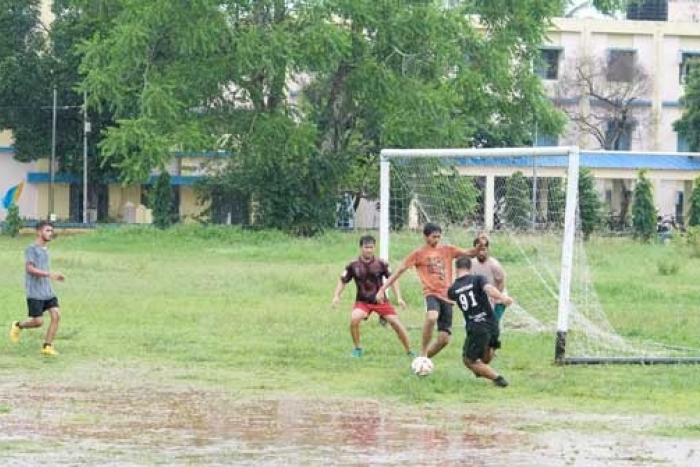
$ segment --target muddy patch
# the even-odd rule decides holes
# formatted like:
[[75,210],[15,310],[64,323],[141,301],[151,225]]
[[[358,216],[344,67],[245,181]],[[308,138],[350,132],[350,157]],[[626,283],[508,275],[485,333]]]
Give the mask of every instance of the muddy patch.
[[[118,389],[110,386],[64,385],[28,386],[0,384],[0,465],[105,466],[195,465],[278,466],[446,466],[469,465],[494,466],[700,466],[700,453],[695,451],[694,442],[653,437],[636,432],[640,421],[615,417],[599,417],[592,422],[607,429],[593,434],[566,427],[569,415],[537,413],[511,415],[495,414],[453,413],[442,408],[394,406],[373,400],[310,400],[275,397],[240,400],[233,394],[190,388],[173,388],[148,385]],[[655,424],[653,418],[644,423]]]

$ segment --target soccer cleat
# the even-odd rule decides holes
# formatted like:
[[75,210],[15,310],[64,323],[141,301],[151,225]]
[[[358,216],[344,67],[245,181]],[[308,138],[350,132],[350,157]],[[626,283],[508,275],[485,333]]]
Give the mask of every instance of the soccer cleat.
[[416,353],[411,350],[407,351],[407,356],[410,358],[415,358],[417,356]]
[[355,357],[361,357],[363,353],[363,350],[360,348],[355,348],[352,353],[352,356]]
[[499,375],[498,377],[493,380],[493,382],[496,386],[501,387],[507,387],[509,384],[507,380],[502,376]]
[[387,325],[387,321],[385,317],[383,316],[379,316],[378,323],[381,326],[385,326]]
[[46,345],[41,349],[41,353],[45,355],[51,355],[53,356],[58,355],[58,352],[54,349],[52,345]]
[[10,340],[14,343],[15,343],[19,342],[21,329],[19,326],[19,322],[14,322],[11,327],[10,334]]

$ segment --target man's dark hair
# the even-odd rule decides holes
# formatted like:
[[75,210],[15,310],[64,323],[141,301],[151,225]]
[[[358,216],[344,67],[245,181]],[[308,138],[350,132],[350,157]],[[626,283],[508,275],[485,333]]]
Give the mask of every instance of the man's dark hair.
[[434,233],[442,233],[442,229],[438,224],[429,222],[425,224],[423,231],[424,236],[429,236]]
[[[473,246],[476,247],[480,245],[480,243],[481,237],[476,237],[473,242]],[[489,247],[489,241],[487,238],[484,246]]]
[[456,267],[457,269],[461,269],[470,270],[471,268],[471,258],[467,256],[462,256],[456,259]]
[[50,222],[45,220],[41,220],[43,221],[40,221],[36,224],[35,229],[38,231],[43,229],[44,227],[49,226],[53,228],[53,224]]
[[363,246],[366,244],[376,244],[376,241],[374,237],[370,235],[365,235],[360,238],[359,242],[359,246]]

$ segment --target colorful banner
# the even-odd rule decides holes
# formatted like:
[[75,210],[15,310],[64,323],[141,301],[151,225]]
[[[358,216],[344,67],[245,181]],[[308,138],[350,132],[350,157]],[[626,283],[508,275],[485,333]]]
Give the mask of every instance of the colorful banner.
[[10,188],[5,194],[2,200],[2,204],[5,210],[9,209],[12,206],[17,204],[21,196],[23,190],[24,184],[24,180],[18,184]]

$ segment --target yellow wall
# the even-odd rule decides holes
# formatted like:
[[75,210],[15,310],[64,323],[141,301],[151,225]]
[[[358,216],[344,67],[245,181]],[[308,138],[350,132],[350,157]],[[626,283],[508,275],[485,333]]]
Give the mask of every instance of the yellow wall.
[[196,195],[193,187],[189,186],[180,186],[180,215],[183,221],[194,221],[193,217],[198,217],[203,211],[207,207],[197,204],[197,195]]
[[[55,183],[53,189],[54,203],[54,212],[57,221],[69,221],[69,213],[70,185],[61,183]],[[40,218],[47,218],[50,212],[49,205],[49,200],[50,184],[46,183],[36,185],[38,190],[37,213]]]
[[108,215],[113,218],[122,221],[122,210],[125,203],[130,202],[135,206],[141,205],[141,186],[139,185],[124,186],[120,185],[109,185],[109,202]]

